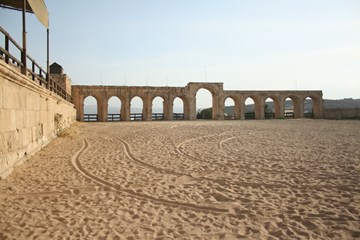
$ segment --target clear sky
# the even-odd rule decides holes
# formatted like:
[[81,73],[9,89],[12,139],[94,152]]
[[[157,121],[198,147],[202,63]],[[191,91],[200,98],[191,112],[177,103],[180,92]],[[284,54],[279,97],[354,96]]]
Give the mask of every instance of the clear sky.
[[[250,0],[125,0],[90,1],[80,0],[45,0],[50,14],[51,62],[57,61],[71,78],[74,84],[93,85],[164,86],[184,86],[189,82],[194,81],[223,82],[225,90],[323,90],[325,99],[360,98],[360,0]],[[33,15],[27,14],[28,53],[40,62],[42,66],[46,67],[46,31]],[[21,43],[21,13],[8,10],[0,9],[0,20],[3,27]]]

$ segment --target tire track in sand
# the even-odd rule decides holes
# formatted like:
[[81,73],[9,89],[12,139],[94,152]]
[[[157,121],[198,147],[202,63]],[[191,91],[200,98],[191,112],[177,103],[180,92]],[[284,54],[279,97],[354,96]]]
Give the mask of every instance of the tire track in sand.
[[71,163],[74,168],[78,172],[86,178],[102,186],[107,187],[111,189],[115,192],[118,193],[122,192],[134,197],[145,200],[149,200],[155,203],[160,204],[167,205],[173,207],[177,207],[194,210],[195,211],[206,212],[211,211],[209,212],[222,213],[229,213],[229,209],[217,208],[213,207],[201,206],[189,203],[179,202],[162,199],[157,198],[143,194],[137,193],[130,189],[126,189],[116,184],[111,183],[100,178],[90,173],[83,168],[80,163],[80,155],[90,148],[90,145],[86,139],[84,139],[82,148],[73,155],[71,159]]

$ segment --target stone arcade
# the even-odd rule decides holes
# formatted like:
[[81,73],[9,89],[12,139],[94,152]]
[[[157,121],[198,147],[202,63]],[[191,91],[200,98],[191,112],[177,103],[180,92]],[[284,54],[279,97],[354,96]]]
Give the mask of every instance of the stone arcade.
[[266,99],[271,98],[274,103],[274,108],[275,118],[283,118],[285,109],[285,99],[290,98],[293,102],[293,106],[294,118],[302,118],[304,115],[304,102],[307,97],[312,98],[314,118],[322,118],[323,112],[323,106],[322,91],[257,91],[223,90],[223,83],[195,82],[190,82],[184,87],[142,87],[120,86],[90,86],[78,85],[72,86],[72,93],[73,103],[77,111],[77,121],[83,121],[84,111],[84,101],[86,97],[93,96],[97,101],[97,105],[98,121],[107,121],[108,112],[108,101],[111,97],[115,96],[119,98],[121,102],[121,119],[124,121],[130,121],[131,100],[135,97],[140,97],[143,102],[143,120],[147,121],[152,120],[152,103],[154,98],[159,97],[163,99],[164,120],[173,120],[173,103],[175,98],[178,97],[184,102],[184,120],[196,120],[196,94],[199,89],[206,89],[210,91],[212,95],[212,120],[224,120],[224,103],[227,98],[233,99],[235,106],[234,111],[235,119],[245,119],[245,100],[249,97],[253,99],[255,106],[255,119],[264,119],[265,115],[264,108]]

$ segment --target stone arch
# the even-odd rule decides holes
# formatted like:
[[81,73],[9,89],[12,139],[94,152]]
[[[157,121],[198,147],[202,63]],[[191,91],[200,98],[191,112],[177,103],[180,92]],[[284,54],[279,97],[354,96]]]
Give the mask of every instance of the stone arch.
[[[145,104],[146,104],[143,98],[139,95],[134,95],[130,97],[130,102],[129,100],[130,106],[130,120],[143,120],[145,116]],[[141,104],[140,102],[141,100]],[[140,109],[141,107],[141,111]],[[136,102],[133,102],[134,101]]]
[[[186,101],[184,97],[178,96],[176,96],[171,99],[172,105],[172,119],[177,120],[184,120],[185,118],[185,101]],[[181,104],[175,104],[175,101],[181,101]],[[181,107],[179,106],[182,105]]]
[[120,121],[121,119],[121,115],[123,102],[120,97],[119,97],[115,95],[110,95],[107,99],[107,110],[106,108],[107,121]]
[[[88,94],[90,95],[84,95],[82,103],[83,115],[82,117],[83,121],[99,121],[99,115],[100,105],[98,97],[95,95]],[[88,105],[84,102],[89,102],[90,106],[85,106]],[[94,106],[95,104],[95,108]]]
[[[161,95],[157,95],[153,97],[151,101],[151,106],[152,104],[151,110],[152,120],[164,120],[164,116],[165,110],[166,109],[164,97],[161,96]],[[158,106],[156,106],[156,108],[154,108],[154,101],[161,101],[162,99],[162,103]],[[162,110],[159,111],[157,109],[158,107]],[[155,113],[154,111],[155,110]]]
[[[312,110],[311,114],[308,114],[313,118],[321,118],[322,116],[322,99],[320,100],[317,96],[311,95],[307,95],[309,96],[305,96],[302,101],[303,105],[303,109],[301,109],[302,113],[305,113],[305,102],[307,99],[311,99],[312,101]],[[305,115],[304,116],[305,118]]]
[[202,89],[208,90],[211,94],[212,96],[212,119],[223,119],[223,105],[221,101],[220,100],[220,96],[223,92],[223,84],[221,83],[189,83],[186,88],[188,90],[189,102],[189,109],[190,113],[189,119],[191,120],[195,120],[197,111],[196,106],[196,95],[199,90]]
[[224,119],[238,119],[238,112],[240,111],[236,111],[239,109],[237,109],[238,107],[236,103],[236,97],[229,95],[230,96],[225,96],[223,100],[224,114]]
[[[244,111],[244,119],[261,119],[261,115],[262,111],[261,106],[262,105],[260,101],[258,96],[254,95],[247,95],[245,96],[244,97],[244,101],[242,105],[243,105]],[[246,102],[249,100],[247,99],[251,99],[253,102],[254,106],[252,111],[248,110],[247,112],[246,107]]]
[[[267,118],[272,118],[272,117],[268,116],[267,117],[266,109],[265,109],[267,105],[268,99],[272,100],[272,103],[268,105],[272,105],[272,108],[271,108],[274,115],[273,115],[273,118],[277,118],[281,118],[283,115],[281,111],[281,105],[279,97],[275,95],[266,95],[268,96],[264,97],[264,117]],[[271,115],[270,113],[269,115]]]
[[[211,114],[209,117],[208,114],[204,114],[207,116],[201,116],[204,117],[207,119],[214,119],[214,110],[213,112],[214,106],[214,97],[213,93],[209,90],[204,88],[200,88],[196,91],[195,98],[196,114],[200,113],[199,112],[199,110],[204,110],[203,107],[204,106],[200,107],[198,103],[199,103],[199,99],[201,96],[202,95],[210,95],[211,97],[211,103],[210,110],[211,108]],[[207,105],[205,108],[206,109],[208,109]],[[209,112],[205,112],[208,113],[210,114]],[[197,117],[198,119],[198,116]]]
[[292,108],[293,118],[299,118],[303,116],[303,113],[300,112],[303,111],[300,105],[301,103],[302,105],[302,101],[300,101],[299,97],[295,95],[292,94],[290,95],[285,96],[284,101],[284,116],[287,117],[291,117],[291,109],[289,105],[287,107],[286,103],[287,99],[290,99],[292,102]]

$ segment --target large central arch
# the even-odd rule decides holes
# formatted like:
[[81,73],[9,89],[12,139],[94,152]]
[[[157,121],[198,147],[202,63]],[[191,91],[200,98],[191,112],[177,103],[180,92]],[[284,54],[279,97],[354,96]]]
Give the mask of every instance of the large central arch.
[[110,97],[115,96],[119,98],[121,102],[121,121],[130,121],[130,103],[133,97],[137,96],[141,98],[143,102],[142,119],[146,121],[151,121],[153,117],[152,114],[152,102],[154,98],[158,96],[163,99],[163,120],[174,120],[173,107],[174,99],[178,97],[183,101],[183,118],[186,120],[196,120],[196,94],[199,89],[205,89],[211,92],[212,98],[212,120],[224,120],[224,103],[226,99],[230,97],[234,102],[234,119],[245,119],[245,102],[248,97],[253,98],[255,105],[255,119],[266,119],[266,114],[265,110],[266,105],[265,101],[269,98],[273,100],[274,108],[275,118],[283,118],[285,111],[285,100],[290,97],[293,102],[293,106],[294,118],[300,118],[304,117],[304,102],[306,98],[311,98],[313,105],[314,118],[322,118],[323,110],[323,106],[322,91],[257,91],[223,90],[223,83],[197,82],[190,82],[184,87],[153,87],[107,86],[84,86],[78,85],[72,86],[72,94],[73,102],[77,111],[77,121],[84,121],[84,99],[88,96],[92,96],[96,98],[98,106],[97,109],[98,121],[107,121],[108,101]]

